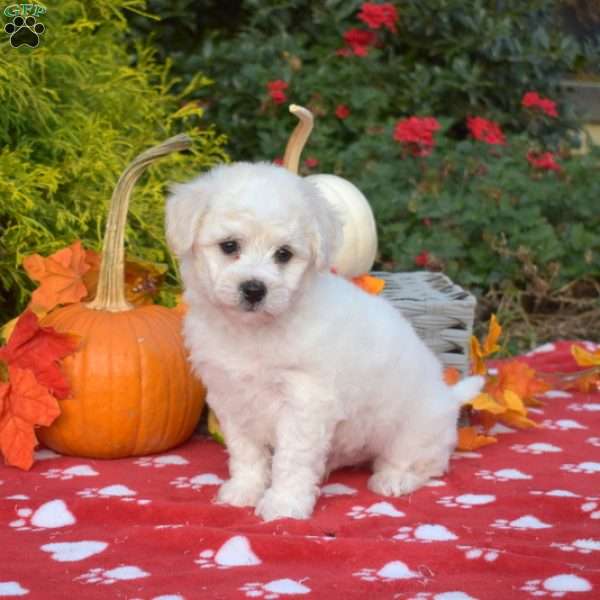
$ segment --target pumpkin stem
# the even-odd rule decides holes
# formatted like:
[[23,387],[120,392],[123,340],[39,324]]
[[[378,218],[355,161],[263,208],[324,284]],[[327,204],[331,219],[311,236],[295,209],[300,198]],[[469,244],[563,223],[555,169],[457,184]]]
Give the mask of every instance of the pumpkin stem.
[[289,138],[286,148],[283,160],[283,166],[294,173],[298,173],[300,155],[312,130],[314,121],[312,113],[306,108],[293,104],[289,106],[289,111],[299,119],[299,122]]
[[86,306],[91,309],[118,312],[130,310],[134,307],[126,300],[125,291],[124,268],[124,236],[130,195],[135,184],[147,166],[156,160],[173,152],[189,149],[193,143],[186,134],[180,134],[166,140],[162,143],[142,153],[130,163],[119,179],[112,195],[105,233],[96,297]]

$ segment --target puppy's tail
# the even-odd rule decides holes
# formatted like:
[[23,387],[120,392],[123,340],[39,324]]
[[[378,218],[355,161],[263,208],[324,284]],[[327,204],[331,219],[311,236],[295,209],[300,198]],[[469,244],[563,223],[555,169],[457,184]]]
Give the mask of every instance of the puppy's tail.
[[484,376],[470,376],[458,382],[450,388],[453,396],[456,400],[457,404],[461,406],[476,396],[481,390],[485,382]]

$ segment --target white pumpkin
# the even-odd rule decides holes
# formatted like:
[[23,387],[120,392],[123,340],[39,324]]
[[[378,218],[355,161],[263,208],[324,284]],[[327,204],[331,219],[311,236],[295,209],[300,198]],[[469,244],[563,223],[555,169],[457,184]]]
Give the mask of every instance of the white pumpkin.
[[[337,273],[345,277],[353,277],[365,274],[372,268],[376,255],[378,242],[375,221],[371,208],[366,198],[356,186],[346,179],[330,174],[319,174],[306,177],[315,184],[326,199],[338,212],[344,221],[342,244],[334,258],[333,265]],[[314,121],[312,113],[304,107],[292,105],[288,109],[300,120],[288,142],[282,164],[294,173],[298,173],[300,155],[312,130]]]
[[358,188],[348,180],[331,174],[310,175],[306,179],[316,185],[321,193],[343,218],[343,241],[333,260],[333,266],[337,273],[345,277],[354,277],[365,274],[370,271],[374,263],[377,251],[378,243],[375,220],[369,202]]

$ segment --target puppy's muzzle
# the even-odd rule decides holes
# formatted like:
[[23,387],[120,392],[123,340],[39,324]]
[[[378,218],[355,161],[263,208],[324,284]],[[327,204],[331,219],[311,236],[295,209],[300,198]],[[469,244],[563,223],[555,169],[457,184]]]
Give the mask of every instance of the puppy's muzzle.
[[252,309],[263,300],[267,293],[267,289],[265,284],[258,280],[255,279],[247,281],[240,284],[239,288],[241,297],[245,305]]

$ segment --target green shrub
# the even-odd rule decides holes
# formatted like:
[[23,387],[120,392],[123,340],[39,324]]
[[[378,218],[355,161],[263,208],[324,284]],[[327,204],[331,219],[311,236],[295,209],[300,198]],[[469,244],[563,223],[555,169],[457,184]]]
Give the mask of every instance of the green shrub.
[[120,173],[137,153],[185,129],[196,141],[192,157],[174,156],[161,162],[138,184],[130,210],[127,237],[129,253],[157,262],[171,261],[164,245],[162,206],[166,183],[225,159],[223,148],[224,139],[200,121],[202,111],[194,104],[186,103],[186,98],[208,82],[201,74],[191,78],[187,87],[177,94],[171,92],[174,81],[168,66],[157,62],[152,48],[138,43],[132,50],[125,42],[126,29],[125,10],[142,10],[145,4],[137,0],[95,0],[91,2],[68,0],[47,11],[42,20],[46,29],[38,48],[10,47],[7,41],[0,57],[0,256],[0,323],[21,310],[33,285],[20,266],[23,257],[34,252],[48,254],[80,238],[86,246],[97,249],[101,243],[108,201]]

